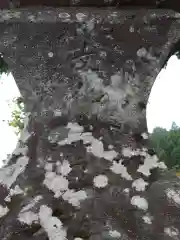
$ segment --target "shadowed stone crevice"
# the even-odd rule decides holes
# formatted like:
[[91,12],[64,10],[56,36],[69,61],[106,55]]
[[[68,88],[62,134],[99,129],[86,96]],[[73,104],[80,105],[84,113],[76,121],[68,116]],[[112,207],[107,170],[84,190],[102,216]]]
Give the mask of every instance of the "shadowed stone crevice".
[[18,239],[31,240],[72,240],[80,238],[90,240],[113,239],[128,240],[143,239],[152,240],[169,240],[173,236],[180,239],[179,210],[180,201],[179,190],[179,181],[176,177],[177,186],[173,185],[174,174],[163,177],[165,167],[158,159],[153,150],[148,148],[148,136],[146,122],[146,105],[153,83],[172,47],[179,40],[180,18],[175,12],[168,10],[130,10],[122,11],[115,9],[56,9],[50,8],[40,9],[32,8],[0,12],[0,49],[14,76],[26,104],[27,116],[24,129],[20,138],[21,143],[17,146],[8,164],[0,170],[0,222],[0,239],[9,240]]

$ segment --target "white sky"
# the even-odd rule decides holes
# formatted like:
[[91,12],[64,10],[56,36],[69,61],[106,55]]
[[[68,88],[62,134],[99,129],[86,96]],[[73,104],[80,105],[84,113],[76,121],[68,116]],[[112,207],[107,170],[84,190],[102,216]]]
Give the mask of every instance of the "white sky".
[[7,154],[11,154],[15,148],[18,140],[18,138],[15,134],[12,128],[8,125],[7,121],[11,119],[11,108],[7,105],[12,101],[14,97],[19,97],[20,93],[18,89],[12,74],[7,75],[3,74],[0,78],[0,110],[1,108],[0,115],[0,166],[2,166],[2,160],[6,158]]
[[[174,120],[179,127],[180,125],[180,115],[178,107],[178,104],[180,100],[180,61],[174,54],[169,60],[166,69],[162,69],[157,78],[153,86],[149,99],[147,107],[147,124],[149,132],[152,132],[155,127],[160,126],[169,130]],[[13,77],[10,73],[8,77],[4,73],[0,78],[0,107],[1,111],[0,116],[0,166],[2,166],[2,160],[6,158],[7,154],[11,154],[15,148],[19,137],[16,136],[12,127],[9,127],[7,121],[11,119],[11,114],[12,110],[7,103],[10,103],[14,97],[19,97],[20,93]]]
[[169,60],[166,69],[162,69],[157,78],[152,88],[151,92],[147,106],[146,114],[147,118],[147,124],[149,132],[152,132],[155,127],[162,127],[168,130],[171,128],[173,120],[180,127],[180,114],[179,110],[180,94],[180,61],[174,54]]

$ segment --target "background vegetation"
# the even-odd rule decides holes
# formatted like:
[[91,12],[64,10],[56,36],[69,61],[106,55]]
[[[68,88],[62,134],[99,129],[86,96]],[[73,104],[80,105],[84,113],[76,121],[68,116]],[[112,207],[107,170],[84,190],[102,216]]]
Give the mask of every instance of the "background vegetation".
[[23,99],[20,97],[13,99],[13,110],[11,116],[13,118],[9,121],[8,122],[9,126],[13,127],[16,134],[17,135],[19,135],[21,131],[24,127],[24,116],[25,118],[24,106]]
[[8,64],[3,60],[3,56],[1,52],[0,55],[0,75],[2,75],[4,73],[8,75],[10,72],[8,68]]
[[[154,129],[154,130],[150,137],[150,147],[153,148],[160,160],[164,162],[168,168],[169,169],[175,169],[179,171],[180,171],[180,128],[174,123],[173,123],[171,128],[169,132],[165,129],[159,127]],[[8,121],[9,126],[13,127],[14,131],[18,136],[24,126],[24,118],[25,116],[24,105],[22,97],[19,97],[14,99],[11,108],[12,106],[12,117],[10,121]],[[2,54],[0,52],[0,75],[4,73],[9,75],[8,65],[4,62]],[[180,59],[180,51],[175,53]]]
[[[24,126],[24,120],[25,114],[24,109],[24,105],[22,97],[18,97],[13,99],[12,106],[9,106],[12,108],[11,119],[12,120],[8,121],[9,126],[13,127],[14,130],[17,135],[20,133]],[[7,75],[10,73],[8,66],[8,64],[4,61],[2,52],[1,54],[0,52],[0,75],[4,74],[3,73]]]
[[180,169],[180,128],[174,123],[173,122],[171,129],[168,131],[165,129],[159,127],[154,129],[154,130],[150,137],[150,144],[151,146],[155,151],[160,160],[164,162],[168,168],[169,169],[175,169],[179,171]]

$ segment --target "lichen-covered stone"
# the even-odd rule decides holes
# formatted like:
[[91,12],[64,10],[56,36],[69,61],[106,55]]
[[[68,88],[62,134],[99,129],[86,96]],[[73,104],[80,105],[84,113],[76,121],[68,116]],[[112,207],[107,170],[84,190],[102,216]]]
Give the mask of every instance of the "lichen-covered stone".
[[14,76],[25,102],[27,114],[25,126],[16,149],[12,154],[7,165],[0,169],[0,210],[1,214],[0,239],[7,240],[66,240],[82,239],[94,240],[111,239],[132,240],[136,239],[143,240],[164,240],[174,238],[179,239],[180,226],[179,221],[180,190],[179,179],[174,175],[170,178],[165,174],[164,180],[161,171],[166,172],[165,167],[156,156],[148,153],[148,138],[145,111],[146,105],[151,88],[173,45],[180,37],[180,28],[179,17],[175,12],[169,11],[142,10],[88,9],[72,9],[32,8],[4,11],[0,11],[0,49]]

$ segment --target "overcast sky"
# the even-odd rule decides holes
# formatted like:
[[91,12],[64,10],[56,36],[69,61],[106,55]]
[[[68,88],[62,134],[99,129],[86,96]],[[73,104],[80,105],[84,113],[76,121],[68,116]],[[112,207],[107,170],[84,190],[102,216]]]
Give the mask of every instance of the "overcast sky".
[[171,128],[173,120],[180,127],[180,109],[179,105],[180,101],[180,61],[174,54],[169,60],[166,68],[161,70],[161,71],[157,77],[155,82],[152,88],[151,93],[149,97],[149,103],[147,106],[146,114],[147,118],[147,125],[150,133],[156,127],[162,127],[168,130]]
[[[180,62],[176,56],[172,56],[169,60],[166,69],[162,69],[153,86],[149,99],[149,103],[147,106],[147,124],[149,132],[152,132],[153,129],[158,126],[168,129],[170,128],[174,120],[180,127],[180,114],[179,110],[180,94]],[[7,121],[11,119],[11,109],[8,105],[14,97],[19,97],[20,94],[13,77],[11,74],[8,76],[4,74],[0,78],[0,107],[1,111],[0,116],[0,153],[0,167],[1,165],[1,160],[6,158],[7,154],[12,153],[16,145],[18,140],[12,128],[8,126]]]
[[6,158],[7,154],[12,153],[16,146],[17,142],[17,137],[14,132],[12,128],[8,125],[7,121],[11,119],[11,109],[8,105],[12,100],[15,97],[19,97],[20,93],[18,89],[12,74],[7,75],[3,74],[0,78],[0,107],[1,111],[0,114],[0,167],[1,165],[1,161]]

